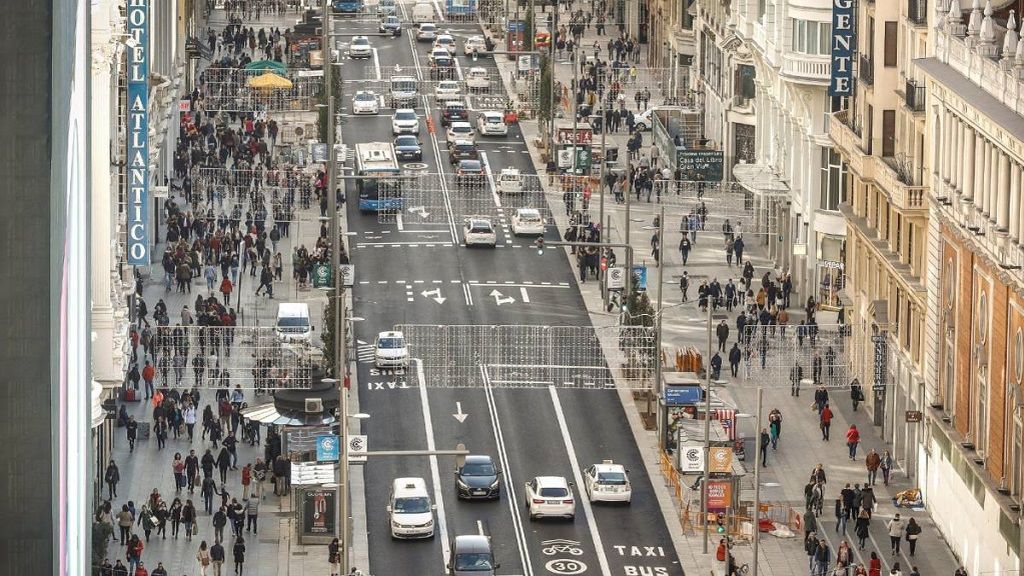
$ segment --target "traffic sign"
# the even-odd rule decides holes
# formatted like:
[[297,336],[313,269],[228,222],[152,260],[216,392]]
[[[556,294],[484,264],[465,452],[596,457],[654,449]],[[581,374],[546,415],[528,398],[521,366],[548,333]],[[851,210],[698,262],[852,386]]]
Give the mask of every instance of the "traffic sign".
[[612,290],[620,290],[624,288],[626,275],[625,267],[618,266],[609,268],[607,271],[606,277],[607,289]]
[[313,275],[313,284],[314,288],[321,288],[333,286],[333,278],[330,265],[328,264],[318,264],[314,266]]
[[355,270],[355,266],[350,264],[344,264],[339,266],[342,281],[343,285],[347,287],[352,287],[354,284]]
[[340,442],[337,435],[330,434],[328,435],[321,435],[317,436],[316,445],[317,461],[322,462],[337,462],[340,457]]
[[643,265],[633,265],[633,274],[635,285],[637,290],[647,290],[647,267]]
[[364,463],[367,461],[368,441],[366,435],[351,435],[348,439],[348,464],[359,463]]

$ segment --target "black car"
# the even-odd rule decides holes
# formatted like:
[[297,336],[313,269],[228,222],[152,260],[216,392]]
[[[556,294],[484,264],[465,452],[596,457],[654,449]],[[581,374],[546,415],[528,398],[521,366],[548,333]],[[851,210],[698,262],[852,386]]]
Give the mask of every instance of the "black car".
[[467,455],[461,468],[455,470],[457,497],[461,499],[500,499],[500,472],[495,466],[491,457],[486,455]]
[[455,179],[457,186],[483,185],[485,181],[485,177],[482,164],[480,160],[468,159],[458,161]]
[[423,157],[421,144],[415,136],[409,135],[403,135],[397,137],[394,142],[394,146],[398,159],[403,160],[413,160],[420,161]]
[[451,164],[456,164],[463,160],[475,160],[479,159],[479,153],[477,148],[473,142],[465,140],[458,140],[460,141],[450,142],[448,146],[449,158]]
[[446,103],[441,113],[441,125],[447,127],[454,121],[469,121],[469,112],[464,102],[456,100],[451,100]]

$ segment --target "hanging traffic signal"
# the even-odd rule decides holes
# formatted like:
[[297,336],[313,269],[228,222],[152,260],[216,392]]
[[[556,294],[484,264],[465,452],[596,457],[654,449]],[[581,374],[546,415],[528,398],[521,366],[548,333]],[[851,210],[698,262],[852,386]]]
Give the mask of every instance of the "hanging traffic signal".
[[544,251],[544,239],[542,238],[537,238],[535,245],[537,249],[538,255],[542,255]]

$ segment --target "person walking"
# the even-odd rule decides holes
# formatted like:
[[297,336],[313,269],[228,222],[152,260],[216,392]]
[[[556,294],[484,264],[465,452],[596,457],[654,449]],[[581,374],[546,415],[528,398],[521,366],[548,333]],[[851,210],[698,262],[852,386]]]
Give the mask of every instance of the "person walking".
[[822,432],[822,437],[823,441],[830,441],[830,429],[832,420],[834,415],[833,414],[828,403],[825,403],[820,413],[820,428]]
[[338,538],[334,538],[328,546],[328,561],[331,568],[330,576],[340,576],[340,546]]
[[213,567],[213,576],[222,576],[222,567],[226,558],[226,554],[224,548],[218,539],[210,549],[211,564]]
[[873,514],[876,502],[876,497],[872,487],[867,486],[862,490],[861,499],[861,508],[867,512],[870,519]]
[[679,285],[682,296],[682,302],[688,302],[688,297],[689,279],[688,274],[685,270],[680,278]]
[[869,559],[868,576],[881,576],[881,561],[876,551],[872,551]]
[[771,435],[771,445],[773,450],[777,450],[778,441],[781,434],[781,424],[782,420],[781,413],[778,409],[774,409],[768,414],[770,437]]
[[879,466],[882,472],[884,485],[889,486],[891,472],[894,462],[891,454],[889,450],[884,450],[880,460]]
[[859,549],[864,550],[865,546],[865,542],[869,535],[870,523],[870,517],[865,510],[861,509],[857,515],[857,518],[855,522],[855,533],[858,539]]
[[215,532],[215,539],[218,541],[223,541],[224,537],[224,529],[227,523],[227,510],[225,506],[221,506],[212,517],[212,522]]
[[252,531],[253,534],[257,534],[257,522],[260,502],[258,498],[254,497],[245,500],[245,513],[247,525],[246,532]]
[[805,552],[808,558],[808,568],[812,575],[814,574],[815,562],[815,555],[820,543],[815,532],[812,530],[806,535],[804,545]]
[[126,438],[129,444],[129,449],[130,453],[133,453],[138,433],[138,424],[134,416],[129,416],[129,419],[125,426],[126,430]]
[[108,488],[108,499],[112,500],[117,497],[117,485],[120,480],[119,470],[113,459],[111,459],[104,473],[104,480]]
[[131,536],[131,529],[134,524],[134,519],[127,505],[123,505],[122,510],[118,513],[116,518],[120,535],[120,546],[126,546]]
[[905,525],[899,513],[896,513],[894,517],[886,524],[887,531],[890,539],[891,555],[895,556],[899,554],[901,541],[904,535]]
[[846,529],[847,519],[846,511],[841,498],[836,498],[834,502],[834,512],[837,524],[836,525],[836,533],[845,532]]
[[814,553],[814,565],[815,569],[813,573],[816,576],[825,576],[827,573],[828,567],[831,562],[831,550],[824,539],[818,541],[818,546]]
[[918,539],[922,531],[921,527],[914,518],[910,518],[905,530],[907,540],[909,548],[909,554],[911,558],[915,556]]
[[760,435],[760,445],[762,460],[762,467],[767,467],[767,459],[768,447],[771,443],[771,439],[769,434],[766,428],[762,428]]
[[846,434],[846,440],[849,453],[848,453],[850,461],[855,461],[857,450],[860,440],[860,434],[855,424],[851,424]]
[[210,551],[208,549],[207,543],[204,539],[200,544],[196,557],[200,570],[200,574],[204,576],[207,574],[207,570],[212,562]]
[[729,327],[726,320],[722,320],[716,329],[716,333],[718,340],[718,351],[725,351],[729,335]]
[[182,524],[185,530],[186,541],[191,542],[193,536],[196,532],[196,524],[197,512],[191,499],[187,499],[185,504],[182,509],[181,516]]
[[239,576],[243,576],[243,569],[244,565],[246,548],[244,538],[240,536],[238,536],[233,547],[234,567],[234,572]]
[[729,361],[732,378],[737,378],[742,354],[738,343],[734,343],[733,347],[729,352]]
[[865,466],[867,470],[867,485],[875,486],[877,472],[881,464],[881,458],[877,452],[873,449],[871,449],[865,459]]

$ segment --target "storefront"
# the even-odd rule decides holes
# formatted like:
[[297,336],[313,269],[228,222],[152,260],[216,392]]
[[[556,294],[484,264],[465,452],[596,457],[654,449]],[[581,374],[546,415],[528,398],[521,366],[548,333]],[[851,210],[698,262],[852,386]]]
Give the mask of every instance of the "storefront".
[[815,284],[817,288],[814,296],[821,310],[838,311],[842,305],[840,296],[840,292],[845,285],[845,237],[817,232],[817,254],[815,272]]

